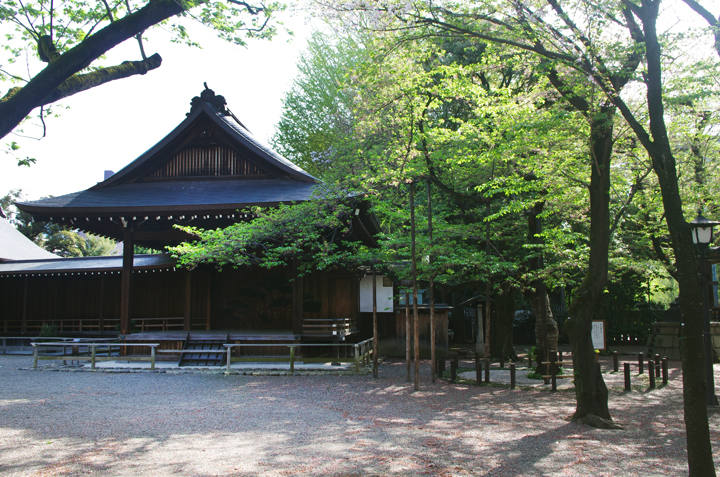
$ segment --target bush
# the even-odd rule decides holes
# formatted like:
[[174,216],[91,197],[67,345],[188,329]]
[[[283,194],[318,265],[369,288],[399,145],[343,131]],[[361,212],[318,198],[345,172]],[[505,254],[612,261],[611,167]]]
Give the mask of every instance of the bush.
[[49,325],[45,323],[43,323],[40,330],[39,337],[53,337],[57,336],[57,331],[58,333],[57,326],[53,324]]

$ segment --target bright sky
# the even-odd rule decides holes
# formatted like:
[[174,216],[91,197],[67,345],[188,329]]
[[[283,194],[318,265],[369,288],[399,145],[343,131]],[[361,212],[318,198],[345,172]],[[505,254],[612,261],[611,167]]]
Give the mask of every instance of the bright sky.
[[[7,136],[2,144],[15,140],[21,145],[20,157],[36,157],[37,163],[28,167],[21,167],[9,156],[0,155],[0,197],[12,189],[22,189],[28,199],[32,200],[49,195],[61,195],[83,190],[102,180],[104,170],[118,171],[160,140],[182,121],[189,110],[192,97],[200,95],[204,83],[227,100],[228,106],[259,140],[268,141],[280,116],[284,94],[290,87],[296,73],[296,60],[305,47],[311,28],[301,14],[282,13],[282,20],[295,34],[294,39],[283,33],[271,41],[253,41],[245,48],[232,45],[216,38],[210,30],[200,26],[188,26],[194,39],[198,39],[203,50],[170,43],[169,33],[155,30],[144,45],[147,54],[159,53],[163,59],[162,65],[149,73],[108,83],[65,99],[60,102],[71,109],[54,108],[61,117],[47,119],[47,136],[41,140]],[[108,52],[108,64],[140,59],[137,44],[133,39]],[[12,85],[0,82],[0,91],[3,95]],[[26,128],[27,132],[41,133],[40,129]]]

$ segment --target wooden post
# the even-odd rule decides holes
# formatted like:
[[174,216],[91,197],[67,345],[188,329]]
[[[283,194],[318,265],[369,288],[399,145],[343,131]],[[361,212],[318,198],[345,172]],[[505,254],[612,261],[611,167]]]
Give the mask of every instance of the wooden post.
[[35,344],[33,344],[33,369],[37,369],[38,359],[38,346]]
[[356,343],[354,346],[354,355],[355,367],[355,371],[359,373],[360,369],[360,356],[359,347]]
[[[490,296],[492,289],[491,283],[487,280],[485,290],[486,295],[485,312],[485,380],[486,384],[490,382],[490,367],[491,345],[491,307]],[[489,237],[488,239],[488,245],[489,243]]]
[[295,348],[294,346],[290,346],[290,371],[291,375],[294,375],[295,355]]
[[123,336],[131,333],[131,298],[132,276],[134,253],[132,231],[132,227],[126,222],[124,222],[123,237],[123,260],[121,276],[120,316],[120,331]]
[[655,354],[655,377],[658,378],[660,377],[660,371],[661,362],[659,354]]
[[667,357],[663,357],[661,367],[662,365],[662,379],[663,385],[667,385],[668,383],[668,361]]
[[155,346],[151,346],[151,364],[150,368],[151,370],[155,370]]
[[624,373],[625,391],[630,391],[631,389],[630,365],[630,363],[625,362],[624,365]]
[[207,276],[207,294],[206,301],[206,330],[211,330],[211,312],[212,308],[211,304],[212,286],[212,274],[208,273]]
[[103,332],[105,330],[104,321],[105,316],[104,312],[105,306],[105,275],[102,275],[100,282],[100,293],[99,316],[99,324],[98,326],[99,332]]
[[96,346],[92,345],[94,346],[91,346],[91,369],[96,369]]
[[293,261],[293,276],[294,278],[292,284],[292,322],[293,334],[298,335],[302,334],[302,330],[303,312],[302,308],[303,304],[303,279],[298,276],[299,260],[295,259]]
[[655,382],[655,375],[654,370],[655,364],[653,360],[651,359],[652,360],[648,360],[649,382],[649,387],[650,389],[654,389],[656,387]]
[[407,382],[412,382],[411,369],[411,336],[410,313],[409,315],[410,305],[409,294],[405,292],[405,300],[406,304],[405,313],[406,347],[406,378]]
[[191,331],[192,319],[192,276],[191,272],[187,269],[185,276],[185,295],[184,312],[183,331]]
[[644,374],[644,365],[643,354],[644,353],[640,352],[638,354],[638,370],[639,368],[638,374],[640,375]]
[[415,208],[414,199],[415,183],[411,181],[410,188],[411,231],[411,268],[413,287],[413,305],[414,361],[414,390],[418,392],[420,388],[419,375],[419,329],[418,306],[417,262],[416,257],[416,242],[415,219]]
[[510,363],[510,369],[511,385],[511,389],[515,389],[516,385],[516,367],[515,363]]
[[372,268],[372,295],[373,303],[372,307],[373,313],[373,376],[376,380],[378,377],[378,336],[377,313],[377,301],[376,278],[376,271],[374,265]]
[[[430,271],[429,284],[430,316],[430,336],[431,368],[431,381],[435,384],[437,375],[436,362],[436,336],[434,286],[434,275],[432,269]],[[430,247],[433,247],[433,222],[432,205],[430,181],[428,179],[427,186],[428,223],[428,236]],[[433,258],[432,253],[428,253],[428,261],[431,268],[433,263]]]
[[476,384],[480,384],[482,380],[482,366],[481,362],[479,358],[479,353],[476,352],[474,356],[474,360],[476,376]]
[[231,346],[227,346],[226,367],[226,372],[229,373],[231,372],[231,362],[232,352],[232,348]]
[[557,352],[553,351],[549,353],[550,363],[549,369],[550,368],[552,391],[557,391],[557,382],[556,378],[557,372],[556,357],[556,353]]
[[24,334],[27,330],[27,314],[28,292],[28,276],[25,274],[23,284],[23,305],[21,323],[21,333]]
[[618,353],[617,351],[613,351],[613,370],[614,372],[618,372],[619,370],[619,358]]

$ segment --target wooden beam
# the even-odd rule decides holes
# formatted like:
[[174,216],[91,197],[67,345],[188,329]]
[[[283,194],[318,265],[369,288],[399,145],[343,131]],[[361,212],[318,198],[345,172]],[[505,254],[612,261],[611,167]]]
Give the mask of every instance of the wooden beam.
[[302,308],[303,300],[303,279],[297,276],[298,272],[299,260],[293,260],[293,267],[292,271],[294,279],[292,283],[292,326],[293,334],[297,335],[302,334],[302,326],[303,312]]
[[131,226],[126,225],[123,230],[123,263],[121,275],[120,319],[121,334],[126,335],[131,333],[131,298],[132,276],[133,263],[134,255],[133,238]]
[[373,323],[373,376],[376,380],[378,377],[378,339],[377,332],[378,334],[377,317],[377,300],[376,277],[376,270],[373,264],[372,271],[372,297],[373,305],[372,303]]
[[26,275],[23,282],[23,305],[21,323],[21,332],[24,334],[27,330],[27,314],[28,292],[28,276]]
[[188,270],[185,275],[185,297],[184,314],[184,318],[183,329],[186,331],[190,331],[191,327],[192,299],[192,273]]
[[212,288],[211,283],[212,285],[212,274],[208,273],[207,276],[207,289],[206,306],[207,310],[206,315],[206,330],[211,330],[211,308],[212,310],[211,304]]
[[328,289],[328,271],[319,271],[320,289],[320,300],[321,304],[320,315],[320,319],[329,319],[329,313],[330,305]]
[[102,274],[100,282],[100,290],[99,313],[99,326],[98,328],[100,332],[104,332],[104,321],[105,315],[104,317],[105,299],[105,276]]

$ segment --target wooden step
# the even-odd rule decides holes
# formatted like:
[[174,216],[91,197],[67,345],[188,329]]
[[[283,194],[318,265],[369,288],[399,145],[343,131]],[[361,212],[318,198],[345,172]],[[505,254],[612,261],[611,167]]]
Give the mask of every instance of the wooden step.
[[224,338],[201,336],[187,338],[183,352],[178,366],[222,366],[226,359],[227,354],[226,349],[223,345],[227,342],[227,335]]

